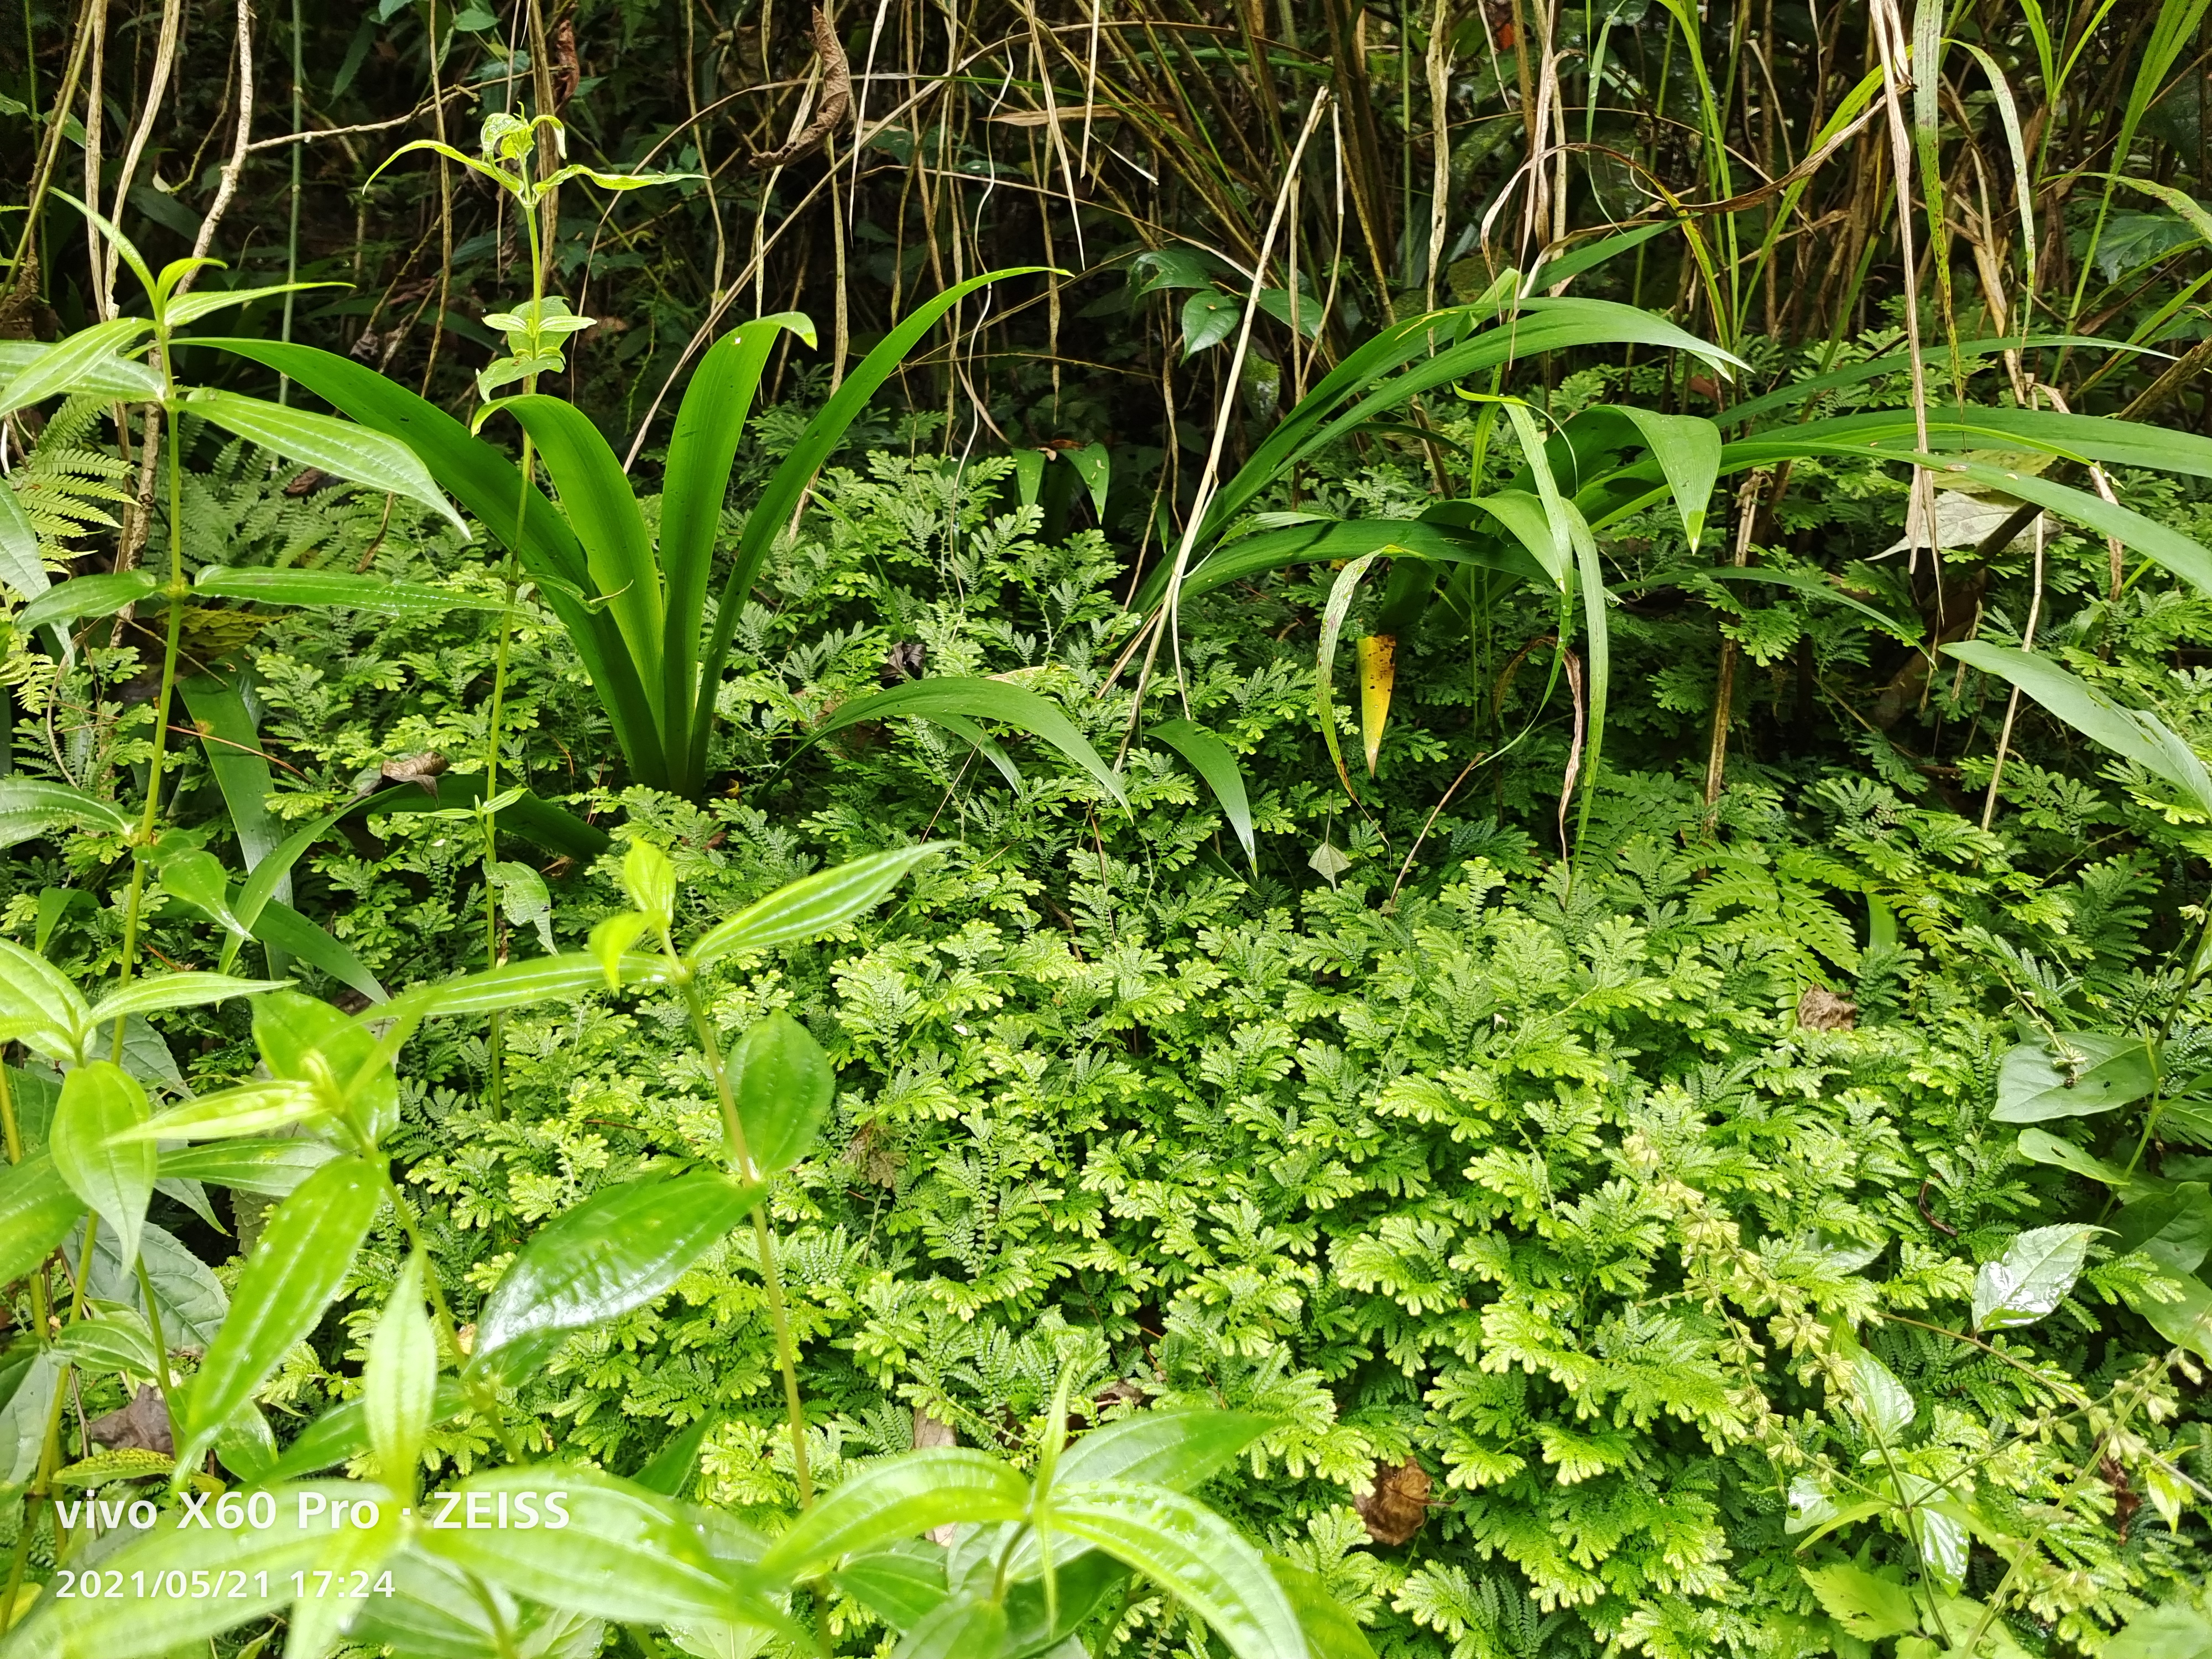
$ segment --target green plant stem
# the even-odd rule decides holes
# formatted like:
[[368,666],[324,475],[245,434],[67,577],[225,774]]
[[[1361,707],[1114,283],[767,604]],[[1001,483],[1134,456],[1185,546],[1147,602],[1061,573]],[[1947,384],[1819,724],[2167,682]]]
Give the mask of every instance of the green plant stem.
[[[164,590],[167,611],[162,672],[154,707],[153,742],[144,804],[132,852],[118,976],[121,985],[128,985],[135,965],[143,909],[146,854],[152,842],[159,811],[168,727],[167,713],[176,682],[184,601],[190,591],[185,577],[182,548],[180,439],[174,377],[167,329],[157,324],[155,339],[163,385],[162,410],[166,428],[169,508],[169,580]],[[112,1058],[119,1065],[123,1054],[126,1020],[119,1017],[115,1023]]]
[[158,1310],[155,1288],[142,1252],[134,1258],[134,1270],[145,1304],[145,1313],[157,1361],[156,1384],[173,1428],[177,1422],[168,1352]]

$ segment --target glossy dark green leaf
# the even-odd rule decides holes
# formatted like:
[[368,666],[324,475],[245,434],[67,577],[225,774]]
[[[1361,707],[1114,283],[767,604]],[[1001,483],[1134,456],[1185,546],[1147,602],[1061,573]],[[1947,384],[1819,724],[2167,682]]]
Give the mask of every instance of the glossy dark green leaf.
[[143,1088],[118,1066],[102,1060],[71,1070],[64,1082],[48,1144],[55,1168],[66,1185],[118,1235],[126,1258],[135,1255],[157,1171],[157,1153],[150,1140],[118,1139],[149,1121],[149,1107]]
[[2193,1181],[2129,1202],[2112,1218],[2112,1253],[2119,1255],[2141,1251],[2168,1275],[2181,1279],[2197,1274],[2212,1249],[2212,1190],[2204,1181]]
[[949,849],[940,842],[867,855],[788,884],[702,934],[684,954],[694,967],[702,967],[725,957],[817,938],[850,922],[878,903],[916,866]]
[[834,1102],[836,1081],[828,1055],[804,1026],[788,1014],[779,1011],[754,1024],[733,1045],[727,1062],[738,1115],[754,1167],[763,1178],[778,1174],[797,1163],[816,1139]]
[[1244,312],[1242,301],[1233,296],[1209,288],[1188,298],[1182,307],[1180,318],[1182,348],[1187,359],[1223,342],[1237,326]]
[[143,569],[118,574],[83,575],[53,586],[23,607],[15,619],[15,625],[27,630],[51,625],[65,625],[86,619],[106,617],[147,599],[161,587],[161,578]]
[[653,1300],[668,1290],[699,1255],[744,1219],[762,1197],[758,1185],[738,1186],[712,1170],[697,1170],[667,1180],[642,1179],[605,1188],[538,1230],[500,1279],[478,1317],[473,1364],[497,1374],[501,1369],[501,1352],[528,1339],[599,1325]]
[[844,1555],[871,1551],[949,1523],[1011,1521],[1021,1518],[1027,1507],[1028,1484],[1008,1466],[979,1450],[944,1446],[900,1455],[863,1465],[800,1518],[762,1561],[762,1571],[770,1577],[796,1577],[832,1565]]
[[2001,1122],[2033,1123],[2063,1117],[2089,1115],[2117,1109],[2144,1097],[2156,1085],[2157,1074],[2151,1053],[2142,1038],[2103,1033],[2074,1032],[2059,1034],[2069,1054],[2057,1056],[2045,1042],[2022,1043],[2008,1052],[2001,1064],[1993,1118]]
[[272,1213],[233,1291],[231,1312],[189,1389],[191,1435],[180,1443],[179,1462],[188,1462],[211,1443],[216,1429],[247,1401],[287,1352],[319,1323],[342,1285],[383,1198],[383,1183],[368,1164],[349,1157],[328,1163],[308,1177]]
[[1296,1611],[1259,1553],[1233,1527],[1197,1500],[1164,1487],[1117,1481],[1110,1484],[1059,1485],[1052,1496],[1052,1524],[1056,1530],[1074,1534],[1113,1555],[1188,1605],[1212,1626],[1238,1659],[1305,1659],[1306,1647]]
[[63,1179],[48,1152],[42,1151],[28,1155],[22,1163],[0,1169],[0,1285],[20,1279],[58,1248],[86,1212],[86,1206]]
[[2105,1229],[2089,1225],[2063,1224],[2029,1230],[2015,1236],[1998,1259],[1981,1265],[1972,1292],[1973,1328],[1978,1331],[2008,1329],[2031,1324],[2054,1310],[2069,1291],[2085,1263],[2090,1243]]

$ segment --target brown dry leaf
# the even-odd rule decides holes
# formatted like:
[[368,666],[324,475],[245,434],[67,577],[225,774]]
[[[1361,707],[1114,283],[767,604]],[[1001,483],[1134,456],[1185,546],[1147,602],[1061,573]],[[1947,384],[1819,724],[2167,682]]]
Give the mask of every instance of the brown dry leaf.
[[1801,996],[1796,1012],[1796,1023],[1800,1028],[1826,1031],[1855,1029],[1857,1004],[1818,986],[1808,987]]
[[386,761],[380,770],[382,781],[397,784],[416,784],[434,799],[439,795],[436,779],[447,770],[449,763],[445,757],[434,750]]
[[129,1404],[87,1425],[88,1437],[94,1443],[113,1449],[148,1450],[173,1455],[174,1445],[167,1409],[158,1390],[150,1385],[142,1386]]
[[752,167],[760,171],[784,166],[820,148],[845,120],[852,106],[849,63],[836,29],[818,6],[813,12],[811,33],[814,46],[823,64],[819,104],[805,129],[784,145],[774,150],[752,155]]
[[1414,1535],[1425,1522],[1431,1490],[1431,1476],[1414,1457],[1408,1455],[1400,1465],[1390,1466],[1379,1462],[1375,1467],[1372,1486],[1366,1493],[1355,1495],[1354,1504],[1372,1540],[1390,1546],[1401,1545]]

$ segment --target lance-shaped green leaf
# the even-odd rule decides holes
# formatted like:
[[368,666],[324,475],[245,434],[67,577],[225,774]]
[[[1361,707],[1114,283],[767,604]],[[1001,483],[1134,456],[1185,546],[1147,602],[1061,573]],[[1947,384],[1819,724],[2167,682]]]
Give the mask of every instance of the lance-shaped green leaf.
[[[1510,544],[1464,526],[1432,519],[1409,520],[1315,520],[1261,532],[1232,540],[1187,571],[1181,592],[1185,601],[1237,581],[1299,563],[1335,563],[1389,546],[1432,562],[1468,566],[1530,582],[1546,580],[1545,572],[1519,533],[1528,524],[1517,519],[1505,526],[1515,538]],[[1171,566],[1160,568],[1139,587],[1135,608],[1147,611],[1164,593]],[[1479,508],[1504,523],[1512,506],[1497,507],[1497,496],[1473,504],[1445,504]],[[1550,536],[1542,523],[1540,504],[1523,496],[1533,513],[1535,532],[1547,548]]]
[[622,874],[623,889],[652,929],[666,929],[672,921],[676,896],[676,878],[672,865],[659,848],[645,841],[634,842],[624,855]]
[[382,1478],[397,1491],[412,1491],[423,1442],[433,1420],[438,1371],[437,1342],[424,1303],[424,1257],[419,1249],[411,1255],[394,1285],[368,1347],[363,1389],[367,1427]]
[[429,618],[457,611],[499,611],[506,607],[498,597],[461,593],[428,586],[347,572],[233,568],[212,565],[202,570],[193,585],[198,593],[269,605],[342,608],[398,618]]
[[[332,1115],[332,1104],[312,1085],[289,1079],[252,1083],[199,1097],[118,1133],[118,1139],[140,1141],[150,1146],[157,1141],[211,1141],[258,1135]],[[164,1173],[173,1173],[164,1160]],[[301,1141],[302,1147],[319,1144]]]
[[125,834],[131,827],[130,820],[112,805],[71,787],[26,777],[0,778],[0,848],[13,846],[65,826],[79,826],[102,833]]
[[145,1378],[160,1376],[159,1358],[154,1346],[149,1328],[142,1316],[126,1310],[112,1310],[78,1321],[57,1334],[55,1342],[80,1368],[96,1371],[128,1370]]
[[[450,1513],[440,1495],[428,1498],[417,1546],[522,1597],[605,1619],[629,1622],[678,1622],[703,1617],[787,1628],[787,1621],[739,1584],[671,1503],[620,1479],[581,1467],[540,1465],[488,1470],[459,1484]],[[466,1525],[469,1514],[506,1516],[504,1526]]]
[[752,319],[726,334],[704,354],[683,398],[670,438],[659,514],[658,555],[665,585],[666,637],[661,649],[663,728],[689,733],[698,719],[700,697],[713,698],[714,687],[700,685],[698,651],[714,550],[738,444],[771,350],[787,330],[812,347],[816,342],[811,321],[799,313],[785,313]]
[[945,678],[914,681],[839,705],[814,727],[799,751],[838,731],[864,722],[911,716],[927,718],[944,714],[991,720],[1019,728],[1043,739],[1096,779],[1115,800],[1127,805],[1121,781],[1060,708],[1038,694],[1001,681],[978,678]]
[[1014,1650],[1010,1643],[1008,1609],[1003,1602],[988,1599],[978,1590],[951,1595],[915,1624],[895,1652],[894,1659],[1008,1659]]
[[1228,1469],[1243,1449],[1278,1425],[1276,1419],[1254,1413],[1229,1411],[1166,1411],[1142,1413],[1106,1425],[1080,1437],[1060,1455],[1057,1480],[1072,1484],[1131,1480],[1181,1490],[1194,1488]]
[[2015,1236],[1999,1259],[1983,1264],[1977,1273],[1972,1297],[1973,1329],[1980,1331],[2016,1328],[2036,1322],[2057,1309],[2081,1271],[2091,1241],[2106,1229],[2074,1224],[2033,1229]]
[[702,967],[732,954],[760,951],[821,936],[844,926],[876,905],[915,867],[946,850],[945,843],[931,843],[868,855],[788,884],[702,934],[685,954],[692,967]]
[[90,325],[50,346],[0,386],[0,416],[52,398],[86,390],[154,401],[161,396],[161,377],[146,365],[131,363],[118,356],[134,348],[153,325],[145,318],[125,317]]
[[191,1179],[240,1191],[280,1198],[289,1196],[313,1171],[338,1155],[337,1149],[323,1140],[283,1138],[270,1139],[229,1139],[165,1150],[161,1153],[160,1173],[164,1177]]
[[1206,1621],[1239,1659],[1306,1659],[1306,1645],[1295,1610],[1256,1550],[1224,1519],[1194,1499],[1167,1488],[1119,1482],[1110,1485],[1059,1486],[1053,1495],[1050,1523],[1055,1531],[1073,1534],[1107,1552],[1182,1601]]
[[2062,1117],[2092,1115],[2121,1108],[2148,1094],[2157,1083],[2157,1069],[2152,1052],[2143,1038],[2109,1033],[2073,1032],[2058,1034],[2061,1053],[2040,1042],[2015,1045],[2001,1061],[1993,1120],[2004,1122],[2033,1123]]
[[258,1000],[254,1010],[254,1035],[264,1062],[275,1079],[306,1085],[315,1091],[328,1111],[349,1116],[356,1128],[375,1139],[398,1123],[398,1089],[389,1056],[368,1029],[329,1006],[295,991],[284,988]]
[[179,1462],[190,1462],[210,1444],[221,1425],[242,1407],[287,1352],[319,1322],[344,1279],[384,1195],[378,1173],[359,1159],[348,1158],[327,1164],[310,1176],[273,1212],[233,1292],[231,1312],[188,1391],[191,1433],[179,1448]]
[[802,1577],[833,1565],[843,1556],[868,1551],[948,1524],[1021,1520],[1026,1510],[1029,1486],[1009,1466],[980,1451],[945,1446],[897,1455],[864,1465],[811,1509],[779,1540],[761,1563],[762,1574],[770,1580]]
[[1312,1659],[1375,1659],[1373,1650],[1355,1617],[1329,1592],[1321,1577],[1272,1554],[1265,1559],[1267,1567],[1295,1612]]
[[779,1011],[754,1024],[733,1045],[728,1059],[730,1079],[747,1148],[757,1171],[764,1178],[779,1173],[796,1164],[817,1136],[835,1097],[835,1077],[828,1055],[805,1027],[787,1013]]
[[1884,1442],[1893,1444],[1896,1439],[1917,1418],[1917,1405],[1910,1391],[1875,1355],[1862,1351],[1852,1358],[1850,1371],[1852,1402]]
[[[8,1639],[9,1659],[163,1659],[181,1650],[205,1650],[210,1638],[230,1628],[264,1619],[295,1600],[294,1575],[357,1571],[397,1543],[399,1500],[384,1488],[345,1481],[321,1481],[270,1488],[276,1521],[271,1528],[179,1528],[173,1510],[157,1530],[104,1556],[100,1567],[120,1585],[191,1582],[197,1574],[224,1586],[224,1594],[162,1599],[158,1616],[149,1616],[149,1600],[132,1594],[102,1596],[41,1595]],[[378,1505],[379,1524],[374,1528],[331,1528],[325,1518],[332,1505],[366,1501]],[[287,1650],[298,1643],[297,1615]],[[333,1594],[328,1601],[343,1610],[349,1604]]]
[[103,1060],[72,1069],[64,1082],[48,1144],[55,1167],[68,1187],[116,1233],[126,1260],[135,1255],[157,1172],[157,1154],[151,1142],[125,1138],[149,1118],[148,1101],[141,1085],[119,1066]]
[[1249,800],[1245,782],[1232,750],[1218,737],[1186,719],[1175,719],[1151,726],[1147,734],[1170,746],[1198,773],[1216,798],[1256,873],[1256,845]]
[[164,309],[164,321],[172,331],[187,327],[203,318],[226,309],[240,308],[260,301],[320,288],[347,286],[337,282],[298,282],[229,289],[206,288],[169,299]]
[[416,501],[442,516],[467,540],[469,531],[413,450],[398,440],[351,422],[219,390],[204,388],[192,391],[186,401],[191,410],[238,435],[295,461],[364,487]]
[[[598,958],[589,952],[573,952],[505,963],[499,968],[410,988],[373,1012],[374,1018],[418,1020],[425,1018],[468,1016],[551,1001],[572,1001],[607,987],[607,976]],[[667,973],[665,958],[633,955],[621,959],[623,983],[655,983]]]
[[1978,641],[1943,646],[1942,650],[1972,666],[2014,684],[2060,720],[2174,786],[2191,807],[2212,817],[2212,777],[2189,744],[2153,715],[2123,706],[2043,655]]
[[939,1546],[921,1541],[902,1541],[889,1547],[854,1556],[830,1577],[838,1588],[884,1620],[893,1630],[902,1632],[914,1628],[944,1603],[947,1597],[945,1552]]
[[161,579],[153,572],[142,569],[122,573],[84,575],[52,586],[21,609],[15,619],[17,625],[27,630],[51,625],[65,625],[80,620],[110,616],[149,598],[161,586]]
[[125,1017],[216,1004],[234,998],[286,989],[286,981],[248,981],[222,974],[192,971],[134,981],[93,1006],[88,1016],[92,1025],[101,1026]]
[[73,1061],[90,1024],[90,1010],[72,983],[43,957],[5,939],[0,939],[0,1023],[12,1028],[11,1035],[48,1059]]
[[501,1352],[521,1343],[534,1353],[546,1336],[603,1323],[653,1300],[670,1288],[704,1251],[742,1221],[762,1197],[758,1184],[738,1185],[710,1170],[696,1170],[670,1180],[635,1180],[605,1188],[539,1229],[503,1275],[478,1316],[473,1363],[497,1373]]
[[[366,1398],[359,1395],[327,1408],[313,1419],[255,1480],[263,1482],[297,1479],[344,1464],[373,1450]],[[465,1392],[459,1380],[448,1375],[437,1378],[432,1397],[429,1422],[434,1424],[459,1415],[468,1407]]]
[[21,1163],[0,1169],[0,1285],[22,1278],[59,1246],[86,1212],[86,1206],[63,1178],[48,1152],[42,1150],[26,1158]]

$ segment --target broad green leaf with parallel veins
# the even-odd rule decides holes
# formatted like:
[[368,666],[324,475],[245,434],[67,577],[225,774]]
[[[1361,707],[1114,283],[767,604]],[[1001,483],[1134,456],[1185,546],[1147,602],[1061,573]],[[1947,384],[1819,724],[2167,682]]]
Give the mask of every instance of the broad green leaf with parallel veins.
[[65,1327],[55,1338],[55,1344],[81,1368],[98,1371],[128,1370],[142,1377],[152,1378],[160,1376],[159,1360],[146,1322],[133,1312],[82,1319]]
[[733,1045],[727,1062],[738,1113],[753,1166],[764,1178],[781,1172],[798,1162],[816,1139],[834,1101],[836,1079],[827,1054],[803,1025],[787,1012],[777,1012],[754,1024]]
[[692,967],[702,967],[727,956],[816,938],[846,925],[879,902],[914,867],[948,849],[945,843],[932,843],[869,855],[790,883],[711,929],[695,941],[684,956]]
[[334,1159],[317,1170],[273,1212],[233,1291],[231,1313],[190,1388],[190,1437],[180,1437],[180,1461],[190,1462],[210,1444],[220,1425],[241,1407],[288,1352],[319,1323],[342,1285],[383,1198],[383,1184],[376,1171],[357,1158]]
[[152,1142],[123,1138],[149,1118],[149,1106],[143,1087],[119,1066],[103,1060],[71,1070],[64,1084],[49,1144],[56,1170],[72,1191],[118,1236],[125,1259],[134,1256],[157,1174],[157,1154]]
[[761,1200],[758,1185],[738,1186],[712,1170],[697,1170],[668,1180],[640,1179],[606,1188],[538,1230],[504,1273],[478,1316],[473,1364],[497,1374],[500,1351],[533,1339],[602,1323],[652,1301],[669,1289],[707,1249],[739,1224]]
[[1306,1659],[1307,1648],[1296,1611],[1257,1551],[1230,1524],[1196,1500],[1167,1488],[1118,1482],[1054,1487],[1049,1522],[1055,1531],[1080,1537],[1120,1559],[1197,1612],[1240,1659]]
[[134,349],[153,326],[145,318],[122,317],[83,328],[49,347],[0,387],[0,416],[54,397],[85,390],[114,392],[120,383],[136,388],[130,395],[149,400],[160,398],[163,386],[159,375],[145,365],[131,363],[118,355]]
[[397,439],[351,422],[219,390],[201,387],[188,394],[186,407],[220,427],[301,465],[311,466],[366,488],[411,499],[441,514],[466,540],[471,533],[413,451]]
[[889,1457],[863,1465],[806,1512],[779,1540],[760,1564],[763,1575],[772,1578],[796,1578],[834,1565],[845,1555],[864,1553],[951,1523],[1019,1521],[1028,1509],[1029,1485],[1007,1465],[981,1452],[958,1447],[939,1447]]
[[2081,1271],[2091,1241],[2106,1229],[2087,1225],[2057,1225],[2031,1230],[2015,1236],[1998,1260],[1983,1264],[1977,1275],[1972,1295],[1973,1327],[1978,1331],[2015,1328],[2035,1322],[2057,1307]]
[[2172,785],[2190,806],[2212,818],[2212,777],[2190,744],[2152,714],[2124,707],[2042,654],[2026,653],[1980,641],[1943,646],[1945,653],[1983,672],[1998,676],[2020,688],[2061,721]]
[[398,1085],[389,1058],[380,1053],[376,1037],[364,1026],[324,1003],[289,988],[259,999],[254,1008],[254,1035],[266,1066],[275,1078],[313,1088],[327,1111],[347,1114],[359,1130],[377,1139],[398,1123]]
[[[608,987],[608,975],[598,957],[586,951],[507,963],[495,969],[410,988],[371,1012],[377,1019],[468,1016],[550,1001],[572,1001]],[[661,958],[631,955],[620,962],[623,984],[654,983],[665,975],[667,965]]]
[[2146,1096],[2156,1085],[2157,1073],[2151,1052],[2142,1038],[2104,1033],[2071,1032],[2058,1035],[2069,1054],[2057,1056],[2042,1042],[2020,1044],[2007,1053],[2000,1066],[1994,1121],[2029,1124],[2061,1117],[2089,1115],[2116,1109]]

